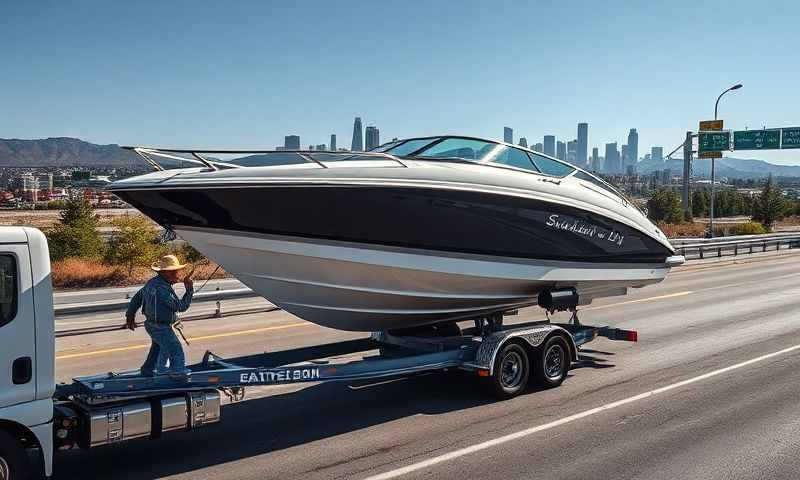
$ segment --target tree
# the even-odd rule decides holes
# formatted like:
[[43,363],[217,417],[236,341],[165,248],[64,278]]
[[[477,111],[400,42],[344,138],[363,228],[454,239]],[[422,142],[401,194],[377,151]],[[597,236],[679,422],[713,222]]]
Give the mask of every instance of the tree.
[[98,219],[94,212],[90,203],[82,197],[66,200],[64,208],[60,214],[60,221],[47,234],[51,257],[54,261],[70,257],[97,257],[101,255],[103,250],[103,241],[97,229],[99,224]]
[[165,252],[166,248],[157,242],[158,232],[152,223],[146,218],[139,216],[128,216],[119,218],[113,221],[114,231],[110,239],[106,250],[105,259],[107,263],[127,266],[129,276],[136,265],[149,265]]
[[755,200],[753,207],[753,220],[761,223],[770,230],[776,221],[783,218],[786,211],[787,205],[782,193],[775,184],[771,174],[761,192]]
[[684,221],[680,198],[676,193],[668,190],[659,190],[653,194],[647,202],[648,217],[655,222],[680,223]]
[[708,209],[708,204],[706,196],[704,191],[699,190],[695,190],[692,194],[691,202],[692,212],[693,217],[703,217],[707,215]]

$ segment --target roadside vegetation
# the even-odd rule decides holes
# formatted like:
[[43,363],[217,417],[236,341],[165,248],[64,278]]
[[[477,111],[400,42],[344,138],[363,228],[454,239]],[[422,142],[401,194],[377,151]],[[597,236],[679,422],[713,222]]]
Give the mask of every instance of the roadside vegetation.
[[[786,199],[770,175],[759,194],[754,196],[745,195],[731,190],[722,190],[715,192],[714,210],[715,218],[741,216],[750,217],[750,222],[727,224],[716,224],[714,230],[715,236],[747,235],[768,233],[774,230],[777,225],[800,225],[800,201],[793,201]],[[710,190],[696,190],[691,194],[689,216],[685,215],[682,209],[680,193],[669,190],[660,190],[653,193],[646,203],[648,217],[658,225],[669,238],[684,237],[701,237],[707,234],[707,222],[695,223],[694,219],[708,217],[710,213]]]
[[206,279],[213,273],[216,278],[226,277],[226,273],[188,244],[176,245],[162,242],[156,226],[147,218],[140,216],[126,216],[117,218],[112,221],[113,230],[106,242],[98,229],[100,221],[88,201],[82,198],[77,198],[66,201],[57,224],[45,231],[49,243],[52,266],[52,280],[55,288],[83,288],[125,286],[143,283],[154,275],[149,266],[162,255],[172,253],[196,266],[195,279]]

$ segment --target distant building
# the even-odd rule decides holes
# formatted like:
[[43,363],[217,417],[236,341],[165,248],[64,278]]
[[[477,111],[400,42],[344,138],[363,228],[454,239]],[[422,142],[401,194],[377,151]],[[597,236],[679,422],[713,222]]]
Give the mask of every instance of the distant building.
[[556,155],[556,137],[552,135],[545,135],[543,139],[544,153],[547,155],[555,157]]
[[337,149],[337,141],[336,134],[331,134],[330,137],[330,150],[332,151],[336,151]]
[[542,153],[544,152],[543,143],[537,143],[533,146],[533,150],[536,152]]
[[379,129],[374,126],[367,126],[365,132],[366,150],[370,150],[376,148],[380,145],[379,134]]
[[524,137],[520,137],[519,141],[519,145],[526,148],[528,147],[527,139]]
[[581,167],[586,167],[588,163],[587,161],[588,147],[588,123],[578,123],[577,130],[577,141],[576,164]]
[[353,131],[351,146],[351,151],[362,151],[363,149],[362,122],[360,117],[355,117]]
[[662,172],[662,184],[665,185],[670,185],[672,182],[672,173],[671,169],[664,169]]
[[629,132],[628,139],[628,157],[626,167],[629,165],[636,165],[638,162],[638,133],[635,128],[631,128]]
[[508,143],[513,144],[513,129],[509,127],[504,127],[504,142]]
[[566,151],[566,146],[565,142],[557,141],[556,146],[556,153],[555,157],[561,160],[566,160],[567,150]]
[[300,150],[300,136],[296,135],[289,135],[285,136],[284,147],[285,150]]
[[621,153],[621,173],[627,172],[626,171],[627,167],[630,163],[628,158],[629,154],[629,149],[628,145],[622,145],[620,155]]
[[664,161],[663,154],[663,147],[655,147],[655,146],[651,148],[651,160],[655,162],[659,162],[660,163]]
[[319,144],[317,145],[316,146],[316,150],[321,151],[326,151],[326,145],[324,144]]
[[313,151],[314,149],[314,145],[309,145],[308,148],[309,151]]
[[603,170],[604,173],[612,174],[616,174],[621,172],[620,164],[619,153],[617,149],[617,142],[611,143],[606,143],[605,148],[605,158]]
[[577,140],[574,140],[567,142],[566,155],[566,159],[570,164],[576,165],[577,159]]
[[597,147],[592,148],[592,156],[591,163],[589,167],[592,171],[599,172],[602,168],[602,164],[599,160],[599,151]]

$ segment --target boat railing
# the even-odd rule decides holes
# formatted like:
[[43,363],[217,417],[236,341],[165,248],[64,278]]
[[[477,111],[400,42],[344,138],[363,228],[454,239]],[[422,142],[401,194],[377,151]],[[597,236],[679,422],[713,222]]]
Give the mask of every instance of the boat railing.
[[[220,160],[207,158],[206,155],[269,155],[294,154],[307,162],[316,164],[322,168],[329,168],[325,160],[315,157],[319,155],[331,155],[336,156],[335,162],[354,160],[388,160],[407,168],[407,164],[395,156],[381,152],[362,152],[310,150],[218,150],[196,149],[170,149],[135,146],[122,146],[121,148],[132,151],[138,155],[152,168],[157,171],[166,170],[157,159],[187,162],[201,165],[213,171],[230,168],[250,168],[254,166],[247,166]],[[181,154],[192,156],[191,157],[179,156]]]

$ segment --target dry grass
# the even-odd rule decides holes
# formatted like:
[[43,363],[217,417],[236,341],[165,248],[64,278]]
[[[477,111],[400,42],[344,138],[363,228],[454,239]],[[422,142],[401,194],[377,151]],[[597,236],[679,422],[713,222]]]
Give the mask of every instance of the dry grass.
[[785,218],[777,222],[777,226],[783,227],[794,226],[800,226],[800,216],[796,215],[785,217]]
[[[108,265],[98,260],[70,258],[52,263],[52,280],[54,289],[72,289],[128,286],[142,284],[151,278],[154,274],[152,270],[146,267],[135,267],[129,276],[126,267],[115,265]],[[214,262],[204,262],[196,265],[194,277],[195,281],[204,281],[212,274],[217,266]],[[221,268],[215,272],[213,278],[224,278],[230,276]]]
[[698,237],[702,237],[707,229],[706,225],[695,223],[669,224],[665,223],[659,223],[658,226],[668,238]]

